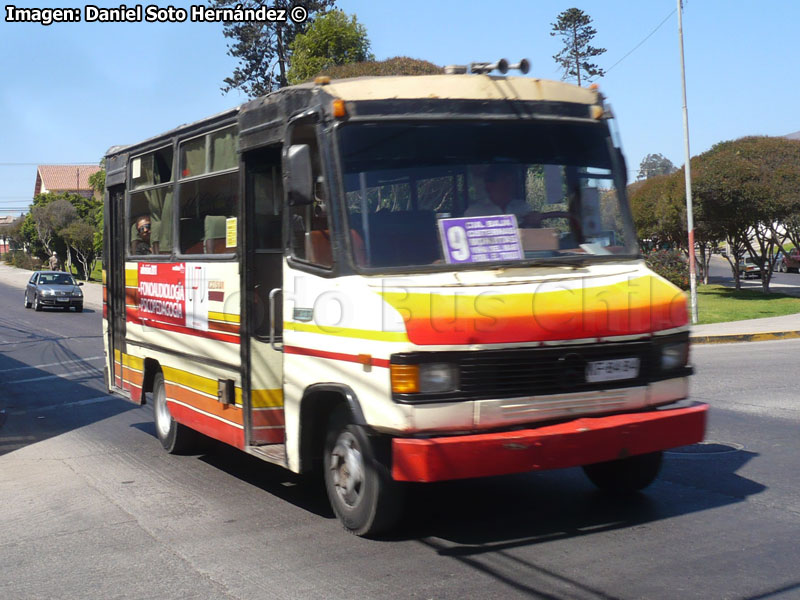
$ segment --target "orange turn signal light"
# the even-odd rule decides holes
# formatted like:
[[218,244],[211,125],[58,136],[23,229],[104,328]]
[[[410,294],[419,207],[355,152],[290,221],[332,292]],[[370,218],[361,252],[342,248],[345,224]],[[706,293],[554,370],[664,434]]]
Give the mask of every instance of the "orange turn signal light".
[[345,102],[341,99],[335,99],[332,104],[332,113],[335,118],[341,118],[347,116],[347,110],[346,112]]
[[419,393],[419,369],[418,365],[399,365],[391,364],[390,371],[392,392],[400,394]]

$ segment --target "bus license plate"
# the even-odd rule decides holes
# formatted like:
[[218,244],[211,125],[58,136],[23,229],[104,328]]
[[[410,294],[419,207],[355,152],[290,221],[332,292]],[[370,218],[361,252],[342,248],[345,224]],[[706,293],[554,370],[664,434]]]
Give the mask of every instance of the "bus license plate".
[[639,366],[640,362],[639,358],[625,358],[618,359],[588,362],[586,368],[585,375],[587,383],[632,379],[637,377],[639,373]]

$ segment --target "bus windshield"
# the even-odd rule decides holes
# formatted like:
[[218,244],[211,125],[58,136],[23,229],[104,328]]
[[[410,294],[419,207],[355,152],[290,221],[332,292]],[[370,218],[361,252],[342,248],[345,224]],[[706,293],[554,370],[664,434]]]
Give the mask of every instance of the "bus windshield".
[[619,174],[606,124],[559,121],[497,121],[480,122],[354,123],[341,126],[336,134],[343,171],[344,196],[356,265],[366,268],[413,267],[435,265],[449,268],[495,262],[524,265],[533,262],[587,261],[638,254],[634,233],[615,182],[625,180]]

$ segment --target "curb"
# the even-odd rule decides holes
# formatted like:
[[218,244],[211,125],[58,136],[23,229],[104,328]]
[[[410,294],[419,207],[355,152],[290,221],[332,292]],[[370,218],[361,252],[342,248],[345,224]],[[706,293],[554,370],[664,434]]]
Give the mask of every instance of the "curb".
[[713,344],[728,343],[769,341],[800,338],[800,331],[777,331],[773,332],[768,332],[744,334],[706,335],[690,335],[690,342],[693,344]]

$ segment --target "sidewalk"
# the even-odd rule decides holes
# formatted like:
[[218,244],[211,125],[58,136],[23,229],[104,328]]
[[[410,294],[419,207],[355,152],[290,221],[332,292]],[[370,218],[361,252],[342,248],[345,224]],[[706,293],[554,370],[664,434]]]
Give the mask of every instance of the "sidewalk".
[[[690,338],[693,343],[707,344],[712,343],[725,343],[751,341],[764,341],[784,339],[800,338],[800,313],[784,316],[692,326],[690,330]],[[0,261],[0,281],[23,289],[33,272],[11,267]],[[102,310],[102,285],[94,282],[84,282],[83,288],[85,305],[97,310]]]
[[753,341],[766,341],[784,339],[800,338],[800,314],[792,314],[783,316],[700,325],[691,326],[690,340],[694,343],[723,343]]
[[[23,292],[26,285],[34,271],[29,271],[10,266],[0,260],[0,281],[18,288],[21,290],[19,300],[21,305]],[[81,289],[84,295],[84,305],[89,308],[100,311],[102,311],[102,285],[95,282],[83,282]]]

